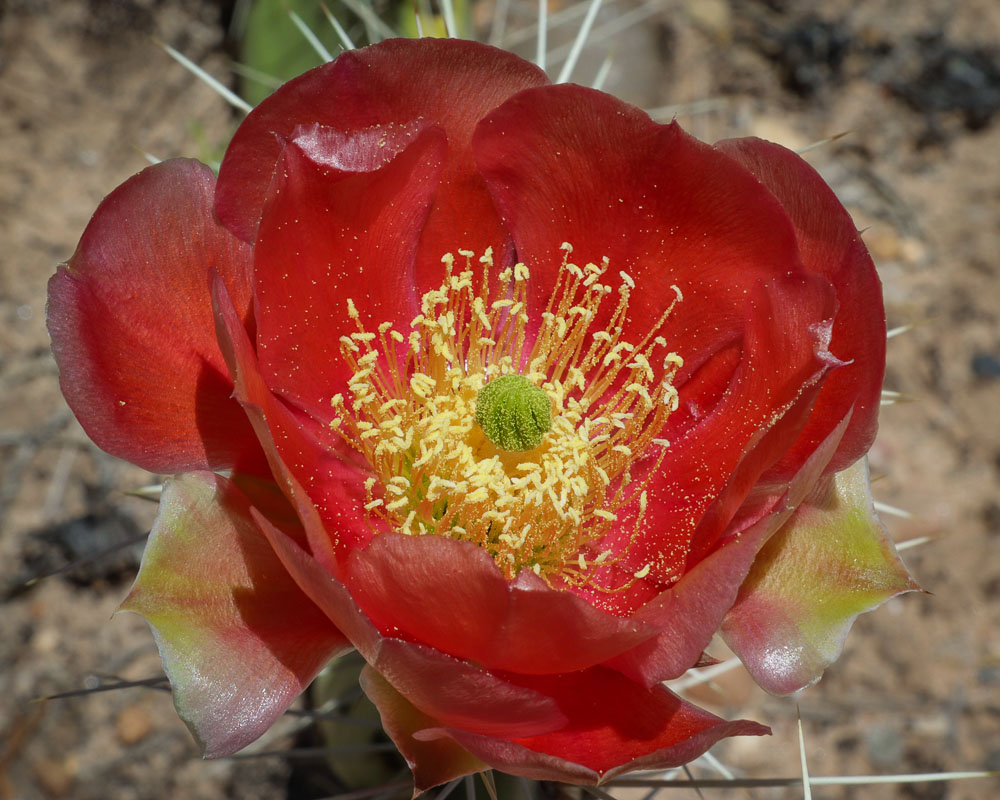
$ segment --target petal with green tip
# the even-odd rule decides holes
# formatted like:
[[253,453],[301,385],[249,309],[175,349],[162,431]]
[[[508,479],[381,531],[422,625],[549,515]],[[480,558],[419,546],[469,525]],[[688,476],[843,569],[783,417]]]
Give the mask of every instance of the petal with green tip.
[[757,683],[773,694],[787,694],[814,683],[841,652],[846,635],[858,615],[873,609],[895,595],[919,588],[902,563],[874,511],[866,460],[860,460],[851,467],[823,480],[784,527],[761,550],[721,628],[728,645],[738,654]]
[[340,632],[300,590],[250,516],[250,501],[232,482],[211,472],[188,473],[167,482],[136,582],[121,608],[144,616],[152,627],[178,712],[210,758],[229,755],[258,738],[303,690],[327,661],[351,646]]

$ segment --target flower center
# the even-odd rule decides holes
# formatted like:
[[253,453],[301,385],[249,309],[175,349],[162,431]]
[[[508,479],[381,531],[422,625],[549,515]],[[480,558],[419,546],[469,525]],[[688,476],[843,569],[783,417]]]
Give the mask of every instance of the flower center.
[[[649,572],[646,565],[623,583],[608,584],[606,567],[620,562],[640,532],[646,507],[646,484],[664,459],[669,442],[656,436],[679,401],[672,380],[683,362],[656,333],[681,297],[680,289],[643,340],[634,345],[621,339],[634,281],[622,272],[617,304],[600,330],[592,324],[612,288],[602,281],[610,264],[578,266],[568,261],[573,248],[563,244],[564,258],[546,307],[529,328],[527,267],[520,263],[494,276],[491,249],[473,267],[474,253],[459,250],[466,267],[457,272],[452,254],[443,256],[446,274],[441,288],[425,294],[407,337],[386,322],[367,332],[351,299],[346,308],[358,331],[340,338],[342,356],[354,374],[348,383],[349,397],[334,395],[332,428],[371,465],[366,507],[374,531],[394,530],[408,535],[445,535],[482,546],[509,579],[528,567],[552,585],[587,585],[601,591],[619,591]],[[633,479],[632,467],[640,458],[652,460],[639,478]]]
[[476,402],[476,420],[489,441],[502,450],[514,452],[529,451],[539,446],[552,425],[551,402],[545,390],[532,384],[525,376],[510,374],[500,376],[491,381],[479,392]]

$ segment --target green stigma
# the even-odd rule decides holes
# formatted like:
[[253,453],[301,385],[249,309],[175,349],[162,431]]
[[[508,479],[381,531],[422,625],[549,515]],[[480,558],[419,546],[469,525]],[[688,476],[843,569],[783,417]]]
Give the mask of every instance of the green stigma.
[[495,378],[479,391],[476,406],[476,420],[490,442],[502,450],[516,452],[532,450],[540,445],[552,424],[550,399],[545,391],[522,376],[510,374]]

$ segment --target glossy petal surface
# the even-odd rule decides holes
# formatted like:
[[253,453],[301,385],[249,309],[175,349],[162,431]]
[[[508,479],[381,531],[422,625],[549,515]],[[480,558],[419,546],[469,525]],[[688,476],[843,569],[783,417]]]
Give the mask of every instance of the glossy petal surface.
[[826,438],[779,496],[770,501],[767,514],[749,527],[732,532],[720,546],[690,570],[675,584],[637,611],[635,617],[661,628],[661,633],[609,662],[611,666],[647,687],[678,677],[695,663],[732,605],[761,548],[785,523],[813,489],[838,446],[849,422],[849,415]]
[[[626,327],[626,340],[637,343],[652,330],[675,295],[670,285],[678,285],[684,296],[660,331],[685,360],[680,382],[724,347],[742,337],[746,292],[757,283],[801,268],[791,223],[775,199],[753,176],[729,158],[683,132],[678,125],[657,125],[643,112],[607,95],[577,86],[562,85],[523,91],[481,122],[472,143],[478,163],[517,249],[518,258],[531,268],[534,312],[543,310],[562,259],[561,243],[570,242],[575,263],[611,261],[607,281],[614,285],[619,271],[628,272],[638,285]],[[597,321],[610,314],[614,303],[607,303]]]
[[312,553],[331,572],[337,572],[337,554],[369,538],[372,534],[365,522],[362,507],[364,500],[363,482],[365,475],[363,466],[349,460],[333,446],[321,425],[291,409],[267,387],[255,352],[246,330],[241,324],[225,286],[218,278],[212,286],[219,342],[235,384],[235,396],[245,411],[264,450],[271,469],[298,513]]
[[489,735],[521,735],[552,730],[564,723],[564,717],[553,701],[528,687],[517,686],[481,667],[418,644],[382,635],[360,609],[344,585],[331,575],[288,536],[258,516],[257,522],[268,537],[286,568],[303,590],[346,635],[372,668],[376,670],[417,708],[442,722]]
[[[722,738],[735,735],[762,735],[770,732],[766,727],[747,721],[727,722],[687,703],[661,686],[646,689],[611,670],[598,668],[565,675],[521,680],[554,697],[567,717],[567,725],[552,733],[513,740],[486,737],[454,729],[430,730],[418,735],[429,738],[444,732],[474,755],[503,771],[533,779],[589,784],[597,783],[633,769],[658,769],[681,765],[700,755]],[[614,698],[614,702],[603,702],[603,698]]]
[[405,759],[413,774],[415,793],[420,792],[462,776],[486,770],[489,766],[470,754],[453,740],[444,736],[431,739],[418,739],[413,736],[415,732],[438,726],[438,722],[417,709],[375,670],[366,665],[361,675],[361,685],[366,694],[378,708],[383,728]]
[[655,514],[659,525],[692,526],[687,564],[694,564],[715,545],[762,474],[778,460],[798,435],[822,383],[837,363],[828,352],[829,321],[834,313],[835,299],[828,283],[817,276],[797,275],[758,285],[750,294],[742,359],[731,383],[713,411],[673,444],[669,473],[653,483],[660,502]]
[[192,473],[166,483],[157,520],[153,528],[136,582],[121,609],[141,614],[152,626],[179,713],[202,745],[206,757],[228,756],[260,736],[311,681],[328,660],[351,646],[343,635],[298,587],[250,516],[250,506],[240,491],[229,480],[210,473]]
[[528,570],[509,583],[486,552],[473,544],[438,536],[412,537],[388,533],[375,537],[364,551],[353,552],[345,581],[355,600],[377,626],[430,645],[442,651],[496,669],[534,674],[576,671],[604,661],[651,637],[656,629],[639,622],[603,613],[573,594],[552,589]]
[[[729,387],[715,409],[688,432],[671,443],[663,471],[650,477],[648,519],[650,533],[638,540],[628,553],[628,564],[637,570],[650,563],[650,576],[666,585],[711,552],[759,475],[781,455],[782,445],[793,441],[798,429],[785,427],[803,422],[800,414],[789,414],[800,402],[809,403],[808,391],[814,390],[830,365],[825,354],[822,320],[831,310],[832,298],[823,280],[798,276],[756,286],[748,303],[744,356]],[[724,509],[712,506],[724,502]]]
[[482,181],[475,170],[469,146],[474,126],[482,116],[522,89],[549,82],[542,71],[512,54],[470,41],[421,39],[417,40],[394,39],[366,48],[344,53],[333,62],[304,74],[261,103],[238,129],[222,163],[217,204],[220,218],[242,239],[252,242],[280,149],[276,136],[289,138],[297,126],[318,123],[343,131],[358,131],[374,126],[407,125],[418,119],[442,128],[447,134],[449,156],[427,228],[423,231],[417,269],[417,285],[426,289],[440,278],[440,256],[464,247],[481,252],[488,246],[501,247],[506,239]]
[[50,280],[48,310],[49,328],[64,395],[88,434],[104,450],[158,473],[239,466],[242,470],[264,470],[264,460],[248,422],[230,396],[233,389],[215,339],[210,293],[211,273],[215,269],[231,291],[239,319],[246,320],[250,306],[250,249],[215,221],[211,204],[216,181],[209,168],[195,161],[178,159],[147,168],[110,194],[98,208],[71,260]]
[[728,644],[740,657],[759,685],[775,694],[787,694],[815,682],[840,653],[845,638],[855,618],[900,593],[919,589],[901,562],[873,509],[866,460],[825,479],[782,529],[762,549],[721,629]]
[[830,351],[846,365],[826,380],[807,427],[777,469],[786,473],[830,431],[849,409],[853,409],[852,423],[827,471],[841,471],[869,450],[875,436],[885,360],[885,315],[880,281],[873,263],[849,214],[826,183],[802,158],[784,147],[755,138],[725,140],[715,146],[755,174],[781,203],[793,224],[804,266],[827,277],[835,287],[839,306],[832,330]]
[[254,251],[255,293],[261,366],[268,385],[324,423],[331,419],[330,397],[347,391],[346,383],[352,372],[342,358],[340,337],[357,333],[356,323],[348,315],[348,300],[353,301],[368,331],[388,320],[404,333],[419,309],[419,296],[415,291],[414,263],[418,243],[438,182],[446,150],[442,130],[420,126],[362,130],[348,135],[315,126],[300,130],[282,152],[277,172],[268,193]]

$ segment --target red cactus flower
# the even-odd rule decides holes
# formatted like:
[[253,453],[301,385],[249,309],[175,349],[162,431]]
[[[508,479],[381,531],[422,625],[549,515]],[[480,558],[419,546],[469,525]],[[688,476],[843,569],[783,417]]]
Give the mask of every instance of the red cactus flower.
[[550,83],[539,70],[508,53],[465,41],[395,40],[350,53],[287,84],[247,117],[229,147],[218,180],[200,163],[177,159],[147,169],[113,192],[98,209],[72,258],[50,283],[49,324],[65,396],[86,430],[102,448],[155,472],[172,473],[134,588],[123,606],[150,620],[182,716],[211,757],[231,753],[259,736],[332,657],[355,647],[367,662],[361,681],[422,789],[491,766],[522,776],[592,784],[629,770],[683,764],[725,736],[767,732],[754,722],[725,722],[680,700],[661,684],[695,665],[719,627],[762,687],[784,693],[809,684],[832,662],[855,615],[914,586],[873,514],[864,457],[873,440],[884,361],[885,325],[878,277],[849,216],[817,174],[792,152],[754,138],[704,144],[598,91]]

